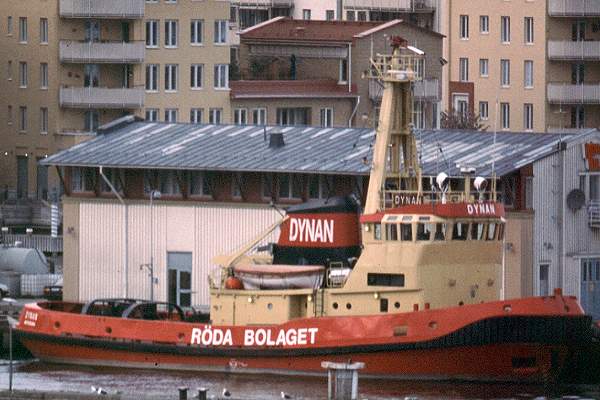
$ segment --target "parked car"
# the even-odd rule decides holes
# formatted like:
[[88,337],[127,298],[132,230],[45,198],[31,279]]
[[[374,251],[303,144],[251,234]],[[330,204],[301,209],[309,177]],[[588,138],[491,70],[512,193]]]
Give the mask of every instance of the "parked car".
[[3,284],[0,283],[0,299],[1,299],[8,296],[9,294],[9,290],[7,285]]
[[45,286],[43,291],[44,295],[44,298],[48,300],[62,300],[63,294],[63,278],[60,278],[52,285]]

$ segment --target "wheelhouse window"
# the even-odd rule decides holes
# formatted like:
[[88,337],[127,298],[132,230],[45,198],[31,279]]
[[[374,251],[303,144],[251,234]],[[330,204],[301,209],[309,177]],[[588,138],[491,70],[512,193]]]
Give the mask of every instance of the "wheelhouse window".
[[486,240],[491,241],[496,239],[497,229],[497,224],[495,223],[490,223],[488,226]]
[[417,226],[417,241],[429,241],[431,237],[431,233],[433,229],[432,224],[428,223],[418,223]]
[[408,223],[404,223],[400,224],[400,232],[401,240],[404,241],[412,241],[412,224]]
[[469,225],[468,223],[460,222],[455,222],[453,229],[452,239],[455,240],[466,240],[467,238],[468,229]]
[[382,239],[381,232],[382,231],[380,222],[373,225],[374,239],[376,240],[380,240]]
[[397,224],[393,223],[388,223],[390,224],[385,224],[386,232],[386,240],[391,241],[397,241],[398,239],[398,231]]
[[437,223],[435,227],[435,231],[434,238],[435,241],[445,241],[446,224],[441,223]]
[[474,240],[483,240],[485,229],[485,224],[481,223],[473,223],[471,229],[471,239]]

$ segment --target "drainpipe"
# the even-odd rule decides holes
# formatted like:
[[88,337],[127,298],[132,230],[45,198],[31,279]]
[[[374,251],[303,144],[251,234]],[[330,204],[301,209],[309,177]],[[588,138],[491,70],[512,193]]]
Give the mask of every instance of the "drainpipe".
[[352,127],[352,121],[356,114],[358,110],[359,104],[360,106],[361,98],[359,94],[356,99],[356,104],[350,117],[348,121],[348,127]]
[[123,264],[124,266],[124,279],[123,279],[125,294],[124,292],[124,297],[127,298],[129,297],[128,284],[128,206],[125,202],[121,196],[116,190],[108,178],[104,175],[102,165],[99,168],[99,173],[103,180],[108,185],[112,192],[118,199],[124,208],[123,234],[124,238]]

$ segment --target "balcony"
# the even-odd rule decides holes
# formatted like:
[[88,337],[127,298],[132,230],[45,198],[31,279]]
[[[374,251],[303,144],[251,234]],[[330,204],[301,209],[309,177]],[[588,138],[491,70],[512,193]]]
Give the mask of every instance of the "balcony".
[[563,17],[575,17],[596,16],[600,16],[600,1],[596,0],[549,0],[548,5],[548,13],[550,16]]
[[[440,100],[440,89],[438,79],[427,79],[420,81],[415,81],[413,93],[415,99],[423,101],[430,101],[434,102]],[[383,87],[377,80],[371,79],[369,81],[369,98],[374,101],[381,101],[383,93]]]
[[278,8],[283,7],[288,8],[293,6],[295,0],[231,0],[231,4],[235,6],[242,7],[255,7],[274,8],[272,7]]
[[59,53],[60,61],[64,63],[103,63],[126,64],[143,63],[145,55],[145,42],[84,42],[64,40],[59,42]]
[[131,19],[140,19],[144,17],[145,11],[145,0],[60,0],[59,5],[59,16],[65,18],[98,18]]
[[548,57],[552,60],[600,60],[600,41],[548,41]]
[[344,3],[344,9],[373,10],[384,10],[404,12],[427,12],[427,13],[435,11],[436,7],[436,0],[346,0]]
[[88,87],[72,87],[64,88],[60,88],[59,98],[60,106],[68,108],[80,108],[119,109],[134,109],[143,107],[145,91],[144,88],[110,88]]
[[578,85],[574,84],[558,83],[549,83],[547,87],[547,94],[548,102],[552,104],[600,104],[600,84],[582,84]]

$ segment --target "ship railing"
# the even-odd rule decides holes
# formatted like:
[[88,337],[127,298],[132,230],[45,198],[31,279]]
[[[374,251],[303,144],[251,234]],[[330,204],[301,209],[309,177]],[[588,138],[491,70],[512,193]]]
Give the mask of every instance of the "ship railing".
[[377,54],[371,61],[371,68],[366,72],[367,78],[380,79],[386,77],[392,77],[401,80],[414,80],[416,77],[415,71],[419,70],[423,59],[423,55],[413,54],[387,55]]
[[467,196],[464,190],[458,191],[448,191],[444,193],[438,190],[422,191],[420,194],[413,190],[384,190],[382,198],[382,208],[385,209],[398,207],[406,205],[416,204],[447,203],[474,203],[482,201],[492,201],[499,196],[493,196],[493,192],[488,191],[481,193],[472,190]]
[[219,266],[219,267],[214,268],[210,271],[209,272],[207,276],[209,287],[211,289],[218,289],[222,288],[223,284],[224,277],[223,268]]

